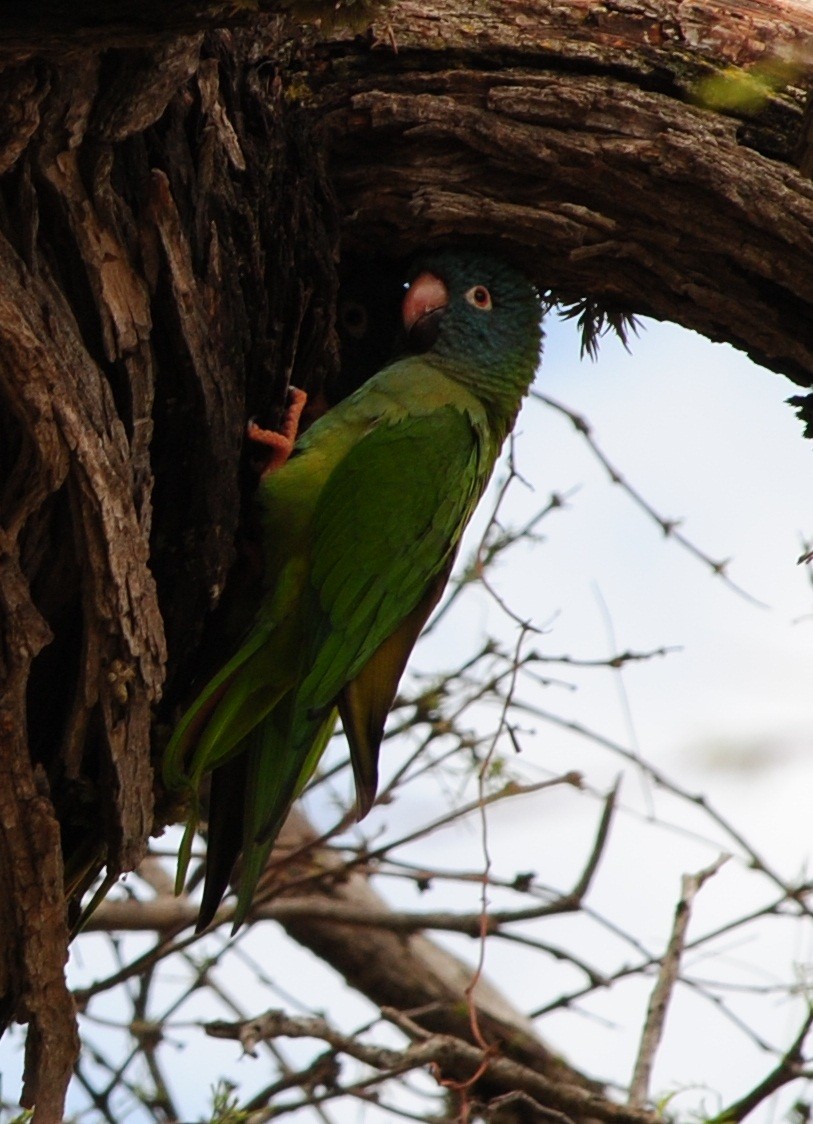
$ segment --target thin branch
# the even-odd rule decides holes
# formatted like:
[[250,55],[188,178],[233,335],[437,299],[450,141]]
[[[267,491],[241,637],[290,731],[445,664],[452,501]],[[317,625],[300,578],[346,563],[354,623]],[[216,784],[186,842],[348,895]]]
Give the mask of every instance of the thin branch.
[[[417,912],[359,909],[338,901],[311,896],[300,898],[279,897],[257,905],[253,913],[258,919],[289,920],[294,918],[311,917],[402,932],[436,929],[476,936],[480,934],[484,912],[459,914],[448,911]],[[130,931],[167,928],[173,930],[184,924],[193,922],[197,914],[197,907],[189,899],[160,896],[148,902],[132,900],[104,902],[90,920],[86,929]],[[487,928],[490,933],[496,932],[504,925],[573,911],[579,908],[588,891],[607,842],[617,796],[617,784],[606,797],[596,836],[585,866],[573,888],[556,899],[517,910],[494,910],[487,914]],[[567,774],[562,777],[528,786],[510,785],[481,800],[484,807],[510,795],[523,795],[566,782],[579,788],[579,774]],[[159,945],[143,957],[139,972],[155,957],[168,955]],[[450,816],[444,816],[414,834],[419,836],[449,822]],[[218,911],[216,925],[229,920],[234,909],[226,905]],[[478,808],[481,802],[476,800],[456,813],[461,816]],[[171,945],[171,951],[179,951],[192,941],[192,937]],[[85,989],[76,995],[84,1002],[97,990]],[[122,973],[117,973],[110,979],[109,988],[122,981]],[[366,857],[369,862],[375,855],[368,852]]]
[[725,1124],[742,1120],[769,1096],[790,1082],[804,1076],[804,1067],[805,1061],[802,1052],[805,1040],[813,1024],[813,1006],[808,1011],[799,1033],[789,1049],[781,1059],[778,1065],[756,1086],[744,1097],[728,1106],[709,1122],[709,1124]]
[[[278,898],[253,908],[252,916],[258,920],[288,921],[307,918],[330,921],[337,924],[361,926],[405,933],[436,930],[479,936],[483,917],[482,912],[458,914],[450,911],[415,912],[365,909],[346,905],[340,901],[308,896],[301,898]],[[105,912],[97,924],[123,931],[135,932],[156,929],[170,916],[176,923],[181,917],[192,923],[198,914],[192,903],[157,900],[143,903],[119,902],[105,903]],[[493,910],[487,914],[487,931],[494,934],[504,925],[573,911],[578,908],[578,901],[571,892],[557,901],[520,910]],[[128,968],[92,987],[77,991],[78,1000],[85,1001],[93,994],[106,990],[143,971],[143,964],[138,964],[132,972]],[[218,911],[215,924],[220,925],[231,920],[233,909],[227,906]],[[160,953],[160,959],[178,950],[180,945]]]
[[681,521],[663,517],[655,509],[629,482],[610,460],[594,439],[591,426],[587,419],[554,399],[533,389],[530,396],[562,414],[569,419],[575,429],[581,434],[592,453],[605,470],[611,482],[620,486],[633,502],[638,507],[659,527],[665,537],[673,539],[690,554],[704,564],[732,590],[750,603],[761,608],[768,608],[765,604],[734,582],[727,574],[730,559],[714,560],[678,530]]
[[651,1070],[662,1037],[667,1010],[679,973],[685,945],[685,940],[694,899],[705,882],[717,872],[730,856],[722,855],[708,867],[693,875],[684,875],[681,881],[681,897],[676,908],[672,931],[648,1008],[630,1088],[629,1103],[637,1109],[647,1102]]
[[585,738],[609,750],[627,760],[646,772],[658,786],[687,802],[701,808],[712,821],[734,842],[739,846],[753,869],[761,871],[780,889],[787,900],[792,901],[805,916],[813,917],[813,912],[804,900],[807,884],[795,887],[785,881],[722,813],[715,809],[704,794],[693,794],[668,777],[649,762],[642,761],[636,754],[619,743],[576,721],[563,718],[555,713],[519,700],[514,703],[518,709]]
[[[481,799],[476,799],[435,819],[429,823],[380,847],[367,851],[367,860],[382,857],[389,851],[407,844],[425,836],[480,809],[482,805]],[[582,775],[575,771],[571,771],[551,779],[526,785],[510,782],[502,786],[499,790],[483,798],[487,806],[511,797],[528,795],[548,788],[568,785],[577,789],[582,787]]]
[[[477,779],[480,833],[484,863],[480,885],[481,904],[477,964],[465,991],[472,1034],[475,1041],[484,1052],[484,1060],[490,1049],[480,1029],[474,992],[483,970],[489,923],[488,909],[489,903],[488,893],[491,868],[491,858],[488,842],[488,829],[486,781],[501,733],[507,726],[507,716],[516,685],[522,645],[527,632],[524,625],[519,629],[512,665],[512,673],[498,725],[479,770]],[[466,1102],[461,1108],[461,1115],[468,1115]],[[513,471],[513,444],[511,463]],[[465,1097],[465,1091],[460,1089],[461,1095]]]

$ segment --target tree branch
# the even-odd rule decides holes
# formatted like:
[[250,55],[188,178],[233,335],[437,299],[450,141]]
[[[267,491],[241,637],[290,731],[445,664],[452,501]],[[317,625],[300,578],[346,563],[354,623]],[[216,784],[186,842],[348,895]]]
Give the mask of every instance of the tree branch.
[[[424,1067],[436,1068],[440,1075],[483,1069],[486,1079],[507,1089],[526,1093],[544,1109],[554,1109],[580,1119],[592,1118],[617,1124],[658,1124],[662,1119],[659,1115],[618,1105],[576,1086],[548,1080],[524,1066],[505,1058],[493,1056],[485,1059],[479,1048],[447,1035],[421,1033],[419,1039],[403,1051],[368,1045],[336,1031],[322,1018],[305,1017],[293,1018],[280,1011],[270,1011],[247,1022],[232,1023],[218,1022],[207,1024],[206,1032],[213,1037],[236,1039],[249,1054],[260,1040],[279,1036],[317,1038],[329,1044],[334,1050],[355,1058],[365,1064],[393,1075]],[[385,1011],[384,1015],[403,1025],[398,1012]]]

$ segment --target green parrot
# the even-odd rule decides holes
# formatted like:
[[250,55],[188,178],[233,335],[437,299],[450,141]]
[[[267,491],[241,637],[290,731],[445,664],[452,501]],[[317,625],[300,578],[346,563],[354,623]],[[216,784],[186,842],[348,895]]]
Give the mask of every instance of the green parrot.
[[495,257],[472,251],[440,251],[419,261],[402,302],[403,354],[314,423],[297,441],[287,462],[263,475],[257,488],[265,555],[265,590],[252,627],[240,649],[206,685],[180,721],[166,749],[163,772],[167,788],[188,792],[191,810],[179,861],[177,891],[184,885],[204,777],[211,772],[206,873],[198,930],[212,921],[240,855],[234,930],[243,923],[271,848],[291,806],[315,770],[340,714],[351,755],[359,819],[369,811],[376,797],[378,756],[386,718],[413,646],[447,582],[460,538],[489,480],[501,448],[534,376],[541,350],[540,300],[531,283],[515,268]]

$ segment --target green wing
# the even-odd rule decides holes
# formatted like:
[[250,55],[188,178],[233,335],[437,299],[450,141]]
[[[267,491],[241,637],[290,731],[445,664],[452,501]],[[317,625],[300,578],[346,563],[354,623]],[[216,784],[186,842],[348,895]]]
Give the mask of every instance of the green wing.
[[[216,759],[209,761],[204,753],[198,752],[202,739],[211,740],[211,728],[222,728],[224,710],[233,709],[234,693],[244,697],[256,680],[257,662],[261,662],[269,631],[267,627],[255,627],[246,641],[227,664],[209,681],[179,722],[167,746],[163,760],[163,778],[167,787],[177,789],[188,786],[190,771],[200,775],[218,763]],[[193,764],[186,760],[193,745],[195,749]]]
[[412,650],[429,616],[443,593],[453,563],[453,555],[419,603],[392,634],[380,645],[360,671],[341,691],[338,702],[343,727],[349,746],[357,797],[356,813],[358,818],[365,816],[375,800],[378,781],[378,755],[387,716],[393,704],[399,683]]
[[331,476],[321,494],[314,515],[310,580],[330,629],[319,641],[301,691],[315,709],[333,703],[342,687],[354,678],[380,645],[416,607],[439,574],[444,571],[480,495],[492,466],[483,464],[481,428],[467,411],[448,404],[425,414],[404,417],[391,424],[381,423],[352,449]]
[[[299,761],[305,757],[315,723],[338,703],[348,737],[358,789],[359,811],[367,811],[374,797],[379,746],[386,716],[408,656],[429,613],[442,592],[461,534],[489,476],[493,462],[482,422],[467,409],[444,405],[429,412],[382,421],[347,453],[322,490],[313,515],[310,582],[315,597],[306,675],[297,693],[289,750]],[[269,819],[262,833],[272,830]]]
[[[313,774],[333,730],[338,703],[351,750],[360,813],[367,812],[375,796],[378,751],[387,714],[409,654],[448,577],[459,537],[483,489],[480,429],[468,412],[449,405],[418,416],[379,421],[338,463],[321,492],[313,511],[309,535],[310,577],[298,601],[300,645],[286,645],[287,681],[298,683],[280,697],[239,744],[247,760],[234,789],[220,791],[220,773],[227,782],[232,767],[219,771],[217,789],[213,782],[206,880],[200,923],[206,925],[217,909],[238,851],[242,854],[234,928],[243,922],[274,841],[292,803]],[[235,787],[245,791],[243,807],[234,807]],[[215,706],[214,718],[222,708],[234,689]]]

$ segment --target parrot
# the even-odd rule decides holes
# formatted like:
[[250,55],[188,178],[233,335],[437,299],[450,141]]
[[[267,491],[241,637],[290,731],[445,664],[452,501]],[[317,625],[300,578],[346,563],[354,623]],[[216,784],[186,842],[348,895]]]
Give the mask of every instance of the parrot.
[[210,925],[237,869],[233,933],[245,922],[259,878],[289,809],[314,772],[340,717],[348,745],[355,785],[357,819],[371,810],[377,791],[379,750],[388,714],[411,651],[448,581],[461,536],[483,493],[537,369],[541,347],[541,302],[535,287],[518,268],[494,254],[467,249],[430,252],[414,264],[402,299],[398,356],[311,425],[295,442],[293,432],[305,395],[300,391],[284,437],[249,425],[249,438],[276,446],[256,489],[264,554],[264,584],[260,605],[241,646],[200,692],[177,723],[163,756],[163,778],[168,790],[186,795],[189,814],[179,856],[176,893],[184,888],[193,839],[201,816],[201,789],[211,773],[204,885],[197,931]]

